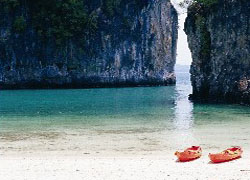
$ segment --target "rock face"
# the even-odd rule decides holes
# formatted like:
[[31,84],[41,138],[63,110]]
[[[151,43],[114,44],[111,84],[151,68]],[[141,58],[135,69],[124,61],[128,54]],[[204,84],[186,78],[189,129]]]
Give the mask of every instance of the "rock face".
[[[129,18],[129,25],[125,24],[118,15],[111,18],[107,18],[101,8],[102,4],[102,0],[95,0],[91,2],[92,11],[98,16],[98,27],[94,34],[88,37],[84,46],[75,39],[70,39],[65,47],[57,48],[56,43],[52,40],[45,43],[38,35],[30,19],[32,15],[28,5],[20,1],[20,5],[15,12],[0,12],[0,89],[29,88],[71,88],[94,87],[117,86],[158,85],[166,85],[175,83],[174,67],[176,59],[176,50],[178,21],[177,12],[171,4],[169,0],[149,0],[147,4],[138,11],[135,11],[135,7],[129,4],[122,10],[121,14]],[[19,33],[13,30],[14,21],[17,14],[24,14],[24,20],[26,24],[25,32]],[[4,9],[4,5],[0,3],[0,9]]]
[[185,31],[188,37],[189,47],[191,50],[193,61],[191,67],[191,78],[193,89],[193,93],[191,97],[198,100],[226,101],[240,103],[250,103],[250,20],[250,0],[217,0],[219,1],[209,7],[205,7],[200,4],[196,4],[188,8],[188,16],[185,23]]

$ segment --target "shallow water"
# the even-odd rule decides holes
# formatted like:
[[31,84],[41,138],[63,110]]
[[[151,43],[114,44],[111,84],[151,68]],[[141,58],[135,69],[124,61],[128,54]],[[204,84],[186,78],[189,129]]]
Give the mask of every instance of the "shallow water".
[[201,145],[207,148],[214,148],[218,149],[230,146],[237,145],[250,148],[250,111],[249,107],[234,105],[212,104],[194,104],[188,100],[188,96],[191,92],[191,88],[188,73],[182,72],[178,72],[178,82],[176,86],[160,87],[121,88],[101,89],[65,90],[36,90],[0,91],[0,143],[3,153],[13,152],[54,151],[85,151],[89,153],[96,152],[100,153],[104,152],[108,152],[124,154],[137,153],[152,154],[185,147],[189,145]]

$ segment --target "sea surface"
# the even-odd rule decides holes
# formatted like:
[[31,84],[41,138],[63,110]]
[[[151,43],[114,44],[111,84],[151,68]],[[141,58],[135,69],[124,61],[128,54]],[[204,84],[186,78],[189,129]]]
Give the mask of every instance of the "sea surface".
[[188,100],[188,96],[192,90],[189,78],[189,72],[178,72],[177,73],[177,86],[156,87],[120,88],[97,89],[55,90],[26,90],[0,91],[0,155],[25,153],[30,154],[34,154],[44,152],[64,152],[67,154],[78,153],[97,155],[130,155],[134,154],[147,155],[163,154],[166,152],[192,145],[200,145],[204,147],[218,150],[235,145],[250,148],[250,108],[245,106],[222,104],[196,104]]

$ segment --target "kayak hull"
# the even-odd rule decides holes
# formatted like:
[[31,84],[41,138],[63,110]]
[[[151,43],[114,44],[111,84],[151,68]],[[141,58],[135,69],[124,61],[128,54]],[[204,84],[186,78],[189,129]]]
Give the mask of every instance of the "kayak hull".
[[197,159],[201,157],[201,155],[196,154],[194,155],[182,152],[176,152],[175,155],[179,158],[177,159],[181,162],[186,162],[191,161]]
[[183,152],[178,152],[178,150],[175,154],[180,162],[186,162],[194,160],[200,158],[202,154],[202,151],[200,147],[198,146],[192,146],[192,147],[187,149]]
[[209,156],[210,160],[214,163],[219,163],[226,162],[241,158],[243,152],[241,148],[239,147],[234,147],[236,148],[231,148],[224,151],[220,153],[216,154],[209,154]]

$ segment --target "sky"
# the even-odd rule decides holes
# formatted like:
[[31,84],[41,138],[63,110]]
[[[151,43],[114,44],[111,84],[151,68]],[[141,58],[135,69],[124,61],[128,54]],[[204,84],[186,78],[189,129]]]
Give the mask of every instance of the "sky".
[[190,51],[188,47],[187,41],[187,37],[183,29],[184,29],[184,24],[186,16],[187,16],[186,11],[185,9],[181,9],[177,4],[183,0],[171,0],[172,4],[174,5],[178,12],[179,16],[179,25],[178,36],[177,53],[177,60],[176,64],[186,65],[190,65],[192,60]]

